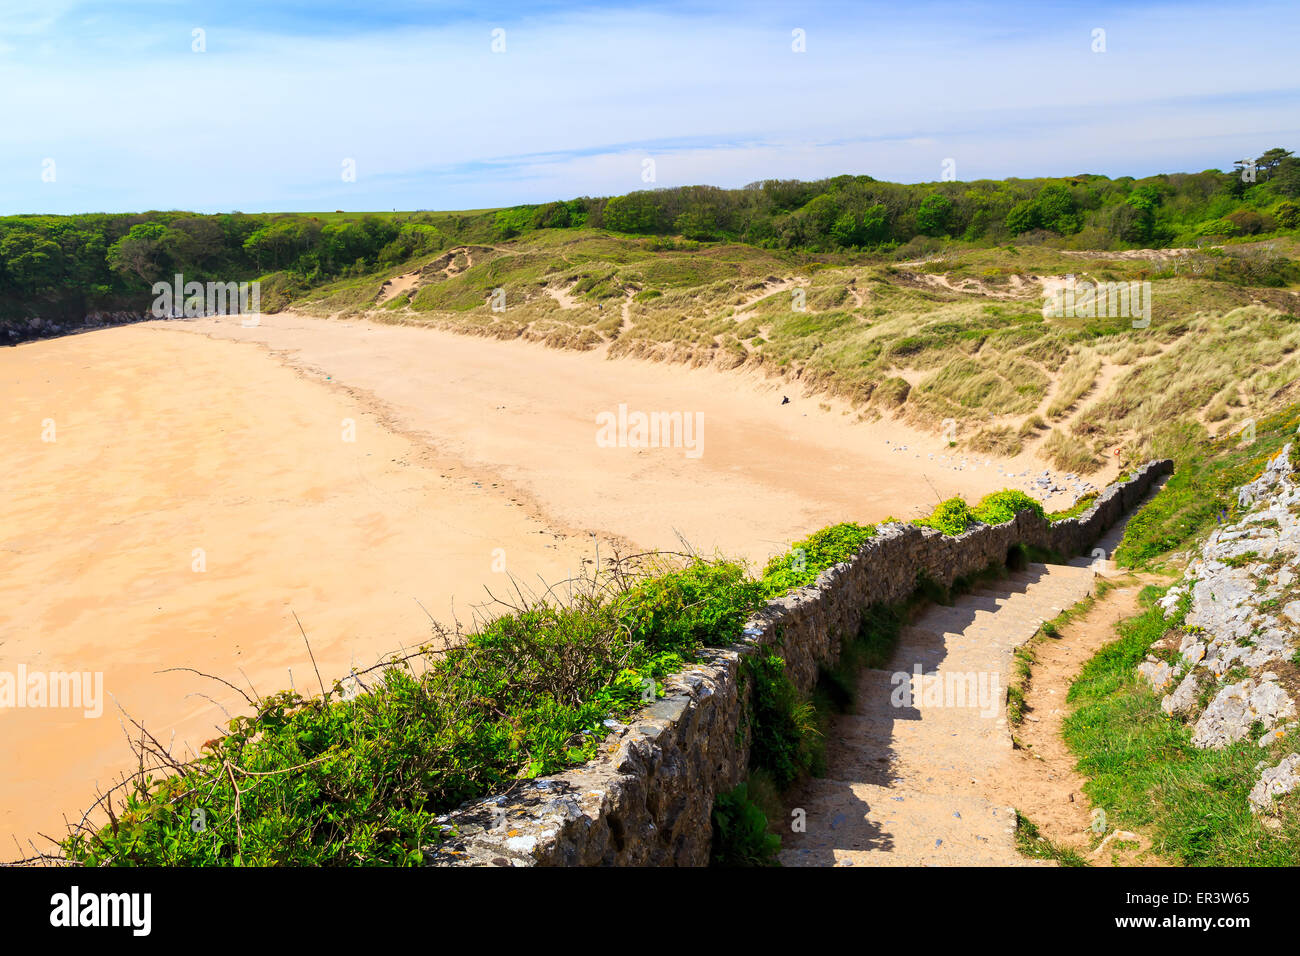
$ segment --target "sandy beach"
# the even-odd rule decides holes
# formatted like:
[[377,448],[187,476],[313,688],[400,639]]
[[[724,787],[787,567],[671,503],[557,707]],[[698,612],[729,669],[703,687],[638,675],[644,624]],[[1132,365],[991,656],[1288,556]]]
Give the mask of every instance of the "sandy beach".
[[[325,681],[429,635],[428,617],[469,624],[488,587],[503,594],[510,575],[525,582],[560,581],[603,548],[721,551],[759,564],[800,536],[834,521],[914,516],[958,492],[969,500],[1012,483],[1001,471],[1043,470],[1041,462],[1008,460],[955,471],[945,441],[886,422],[856,423],[846,408],[749,374],[625,360],[423,329],[282,314],[245,329],[236,317],[145,323],[0,349],[5,467],[0,476],[0,670],[102,672],[106,700],[99,718],[68,708],[0,709],[0,839],[62,835],[64,815],[75,815],[132,760],[119,720],[118,704],[182,755],[212,736],[240,697],[191,673],[158,673],[168,667],[190,667],[268,692],[293,683],[302,691],[318,686],[293,614],[300,618]],[[695,447],[624,447],[597,440],[598,415],[617,416],[620,404],[630,412],[679,412],[701,423]]]

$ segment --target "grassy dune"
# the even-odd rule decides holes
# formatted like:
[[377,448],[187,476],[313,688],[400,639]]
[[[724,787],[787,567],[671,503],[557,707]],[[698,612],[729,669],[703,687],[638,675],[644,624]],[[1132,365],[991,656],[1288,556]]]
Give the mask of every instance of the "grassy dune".
[[[892,414],[933,429],[952,418],[961,448],[980,453],[1014,454],[1030,447],[1060,469],[1089,474],[1119,448],[1121,461],[1179,452],[1192,434],[1220,434],[1278,406],[1300,373],[1300,292],[1283,280],[1298,245],[1290,239],[1206,249],[1097,252],[1035,246],[986,248],[954,242],[929,259],[902,262],[884,254],[812,253],[616,234],[593,229],[537,230],[515,240],[457,247],[378,274],[328,283],[294,299],[293,308],[318,315],[367,317],[387,322],[430,325],[499,338],[526,338],[559,347],[676,362],[751,368],[851,402],[865,419]],[[1088,282],[1151,282],[1152,322],[1142,329],[1124,317],[1043,317],[1044,291],[1067,274]],[[418,273],[411,288],[389,298],[383,291],[389,277]]]

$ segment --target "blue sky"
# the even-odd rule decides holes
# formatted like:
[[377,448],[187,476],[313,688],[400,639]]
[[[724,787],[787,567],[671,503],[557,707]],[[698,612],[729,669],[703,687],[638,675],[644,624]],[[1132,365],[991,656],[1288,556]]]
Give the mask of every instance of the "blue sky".
[[[428,209],[476,208],[643,189],[643,160],[653,158],[657,186],[703,183],[732,187],[769,177],[808,179],[849,172],[902,182],[936,181],[951,158],[959,180],[1096,172],[1114,176],[1231,167],[1232,160],[1277,145],[1300,150],[1300,70],[1295,66],[1300,4],[1262,0],[1250,4],[1137,2],[759,4],[415,2],[98,2],[94,0],[5,0],[0,7],[0,213],[108,211],[183,208],[205,211]],[[492,52],[493,30],[504,30],[504,52]],[[1092,51],[1096,29],[1105,30],[1105,52]],[[792,50],[795,29],[806,36],[804,53]],[[355,161],[355,181],[343,180],[344,160]],[[203,30],[204,52],[194,52],[194,30]]]

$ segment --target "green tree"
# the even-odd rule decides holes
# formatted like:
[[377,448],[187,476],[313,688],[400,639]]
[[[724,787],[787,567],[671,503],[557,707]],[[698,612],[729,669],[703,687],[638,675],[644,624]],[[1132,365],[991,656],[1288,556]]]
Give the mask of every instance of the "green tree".
[[63,254],[58,244],[49,239],[32,232],[16,231],[8,234],[0,242],[0,260],[7,283],[20,292],[27,293],[38,293],[57,287],[62,276]]
[[636,192],[622,196],[612,197],[606,204],[602,213],[603,226],[614,231],[632,233],[651,233],[659,230],[659,211],[653,195],[648,192]]
[[1149,244],[1155,236],[1156,210],[1161,202],[1160,192],[1153,186],[1148,184],[1134,189],[1126,199],[1126,208],[1128,212],[1124,214],[1117,234],[1126,241],[1141,244]]
[[861,244],[861,229],[857,218],[850,212],[845,212],[834,221],[831,227],[831,236],[839,246],[855,246]]
[[1280,160],[1276,168],[1270,175],[1270,186],[1282,195],[1293,198],[1300,197],[1300,158],[1289,156]]
[[863,214],[859,228],[862,244],[877,244],[883,242],[888,238],[889,226],[888,209],[883,205],[877,204],[872,206]]
[[1043,227],[1064,234],[1068,234],[1078,231],[1080,223],[1072,193],[1068,186],[1060,183],[1052,183],[1044,187],[1034,201],[1038,211],[1038,219]]
[[243,247],[256,260],[259,271],[268,265],[274,269],[285,268],[293,264],[299,255],[316,245],[323,230],[319,222],[298,217],[283,217],[256,230],[245,241]]
[[834,196],[828,193],[824,193],[815,197],[801,209],[802,218],[811,225],[814,232],[818,237],[829,237],[834,223],[841,213],[839,205]]
[[171,270],[171,263],[163,244],[168,228],[161,223],[148,222],[134,224],[127,233],[110,246],[108,253],[108,261],[111,268],[124,275],[132,275],[147,283],[152,283],[166,276]]
[[1279,147],[1275,147],[1268,150],[1255,161],[1259,178],[1266,181],[1272,177],[1285,159],[1292,157],[1292,152]]
[[714,210],[702,205],[692,205],[679,215],[674,222],[675,229],[686,238],[696,240],[707,240],[716,238],[718,224]]
[[1011,207],[1005,219],[1005,225],[1008,231],[1014,235],[1020,234],[1040,226],[1039,211],[1037,206],[1032,200],[1022,200]]
[[550,202],[539,207],[533,212],[532,223],[533,228],[566,228],[572,224],[572,213],[570,207],[565,202]]
[[952,202],[944,195],[937,193],[931,193],[923,199],[916,213],[917,230],[926,235],[935,236],[946,234],[953,210]]
[[1285,200],[1273,207],[1272,213],[1276,221],[1282,228],[1293,229],[1300,225],[1300,206],[1289,200]]

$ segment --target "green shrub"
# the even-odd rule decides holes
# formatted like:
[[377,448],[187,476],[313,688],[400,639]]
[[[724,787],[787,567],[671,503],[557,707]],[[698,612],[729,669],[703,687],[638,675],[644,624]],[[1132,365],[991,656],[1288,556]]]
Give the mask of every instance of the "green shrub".
[[928,518],[916,519],[912,523],[918,526],[931,528],[948,535],[958,535],[966,531],[975,516],[964,500],[958,496],[939,503]]
[[732,790],[716,796],[711,817],[713,834],[712,839],[711,864],[715,866],[733,867],[740,866],[770,866],[779,865],[776,858],[781,846],[780,838],[769,831],[767,819],[760,806],[751,799],[747,783],[742,783]]
[[1039,502],[1024,492],[1014,489],[1006,489],[985,495],[973,511],[974,517],[980,521],[992,525],[1000,524],[1013,519],[1018,512],[1028,510],[1041,517],[1045,516],[1044,509]]
[[[1137,674],[1136,667],[1169,632],[1183,633],[1190,599],[1185,595],[1170,618],[1153,602],[1163,589],[1145,588],[1139,597],[1145,611],[1117,625],[1118,639],[1104,647],[1084,666],[1066,698],[1074,707],[1061,730],[1088,782],[1083,786],[1093,805],[1104,809],[1112,827],[1146,833],[1160,857],[1187,866],[1293,866],[1300,841],[1300,814],[1286,806],[1271,822],[1277,829],[1266,829],[1262,816],[1251,812],[1248,798],[1262,756],[1272,763],[1279,753],[1262,751],[1252,736],[1215,750],[1192,746],[1193,726],[1167,716],[1161,709],[1161,697]],[[1202,696],[1213,696],[1219,685],[1209,681]]]
[[1055,522],[1077,517],[1090,508],[1099,496],[1098,492],[1089,492],[1079,497],[1070,508],[1051,513],[1048,517],[1050,521]]
[[1234,520],[1238,509],[1237,488],[1259,476],[1267,462],[1288,442],[1293,442],[1293,455],[1300,444],[1300,405],[1293,404],[1257,421],[1255,442],[1246,444],[1234,433],[1216,441],[1198,431],[1179,448],[1172,449],[1177,455],[1176,470],[1157,495],[1132,516],[1113,558],[1122,566],[1139,566],[1172,551],[1185,549],[1224,520]]
[[694,560],[684,569],[660,574],[641,584],[620,599],[622,621],[632,640],[650,647],[691,653],[702,646],[727,644],[739,639],[745,620],[761,605],[763,586],[748,576],[743,566],[735,562]]
[[948,535],[958,535],[968,530],[971,524],[978,522],[994,525],[1012,520],[1018,512],[1028,510],[1041,517],[1046,516],[1042,505],[1033,498],[1021,491],[1013,489],[1006,489],[986,495],[973,509],[958,496],[939,503],[929,517],[913,520],[914,525],[932,528]]
[[785,661],[778,656],[770,652],[746,658],[743,674],[751,685],[751,707],[748,717],[751,736],[750,765],[752,769],[766,771],[779,789],[784,789],[814,769],[821,755],[819,746],[821,738],[816,726],[816,717],[812,703],[800,699],[799,693],[784,671]]
[[681,668],[701,645],[733,643],[758,602],[761,588],[736,562],[698,560],[651,577],[621,575],[577,595],[570,606],[559,608],[536,602],[496,619],[462,643],[424,648],[384,669],[371,692],[348,699],[340,683],[317,700],[286,692],[253,702],[253,714],[232,719],[228,733],[207,745],[203,756],[171,773],[135,777],[109,827],[72,834],[62,845],[68,859],[86,864],[181,865],[420,864],[424,849],[442,838],[439,815],[521,778],[551,773],[594,756],[608,716],[631,716],[663,677]]
[[852,557],[875,532],[875,526],[848,522],[827,527],[794,544],[788,552],[770,560],[763,572],[764,595],[768,597],[780,596],[795,588],[812,584],[822,571]]

